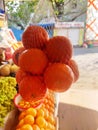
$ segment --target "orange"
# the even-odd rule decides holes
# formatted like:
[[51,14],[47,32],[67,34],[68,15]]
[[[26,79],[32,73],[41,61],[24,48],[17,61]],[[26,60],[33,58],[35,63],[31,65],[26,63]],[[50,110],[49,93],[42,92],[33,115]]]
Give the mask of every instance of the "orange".
[[73,82],[74,76],[73,78],[73,73],[71,69],[68,65],[61,63],[54,63],[49,66],[47,68],[44,74],[44,78],[47,88],[56,92],[64,92],[70,88]]
[[21,128],[24,124],[24,120],[22,119],[21,119],[18,124],[17,127],[17,128]]
[[47,121],[52,124],[54,125],[55,123],[55,119],[51,113],[48,117]]
[[39,130],[47,130],[43,128],[42,128]]
[[46,126],[46,121],[44,117],[40,116],[39,115],[36,119],[36,123],[40,128],[44,128],[45,124]]
[[25,76],[22,80],[19,85],[19,92],[23,99],[27,101],[31,101],[29,102],[33,101],[37,101],[42,99],[42,97],[43,99],[47,91],[47,88],[45,84],[41,78],[41,76],[35,75],[27,75],[29,76]]
[[74,76],[74,84],[79,78],[79,70],[78,65],[76,61],[72,59],[70,59],[68,63],[68,66],[72,69]]
[[26,110],[26,112],[27,116],[29,114],[35,117],[37,114],[37,110],[33,108],[30,108]]
[[46,120],[48,118],[49,114],[48,110],[44,109],[43,109],[45,114],[44,117]]
[[33,127],[33,130],[40,130],[39,126],[35,124],[31,127]]
[[41,50],[36,48],[31,48],[33,49],[29,49],[25,51],[25,52],[20,55],[19,60],[19,64],[20,68],[23,68],[21,69],[27,72],[29,72],[33,74],[42,74],[45,68],[47,67],[48,63],[48,59],[45,53]]
[[47,129],[53,130],[53,126],[50,122],[49,124],[48,122]]
[[34,123],[34,117],[31,115],[27,115],[24,119],[24,123],[27,124],[33,125]]
[[26,72],[19,68],[19,69],[16,73],[15,77],[18,84],[20,83],[23,78],[27,75],[28,75],[30,74]]
[[66,63],[71,59],[73,52],[73,47],[70,40],[66,37],[62,36],[55,36],[51,38],[50,38],[47,43],[46,50],[47,55],[50,62],[59,62]]
[[18,119],[20,120],[24,118],[26,114],[24,110],[23,112],[21,112]]
[[45,114],[43,109],[39,109],[37,112],[37,116],[43,116],[43,118]]
[[38,48],[42,49],[45,48],[47,42],[49,38],[48,32],[46,31],[47,30],[42,27],[37,25],[31,25],[33,26],[28,26],[24,32],[23,31],[22,40],[23,46],[28,49],[34,48]]
[[25,126],[24,124],[20,130],[33,130],[32,126],[28,124],[25,124]]
[[15,65],[16,64],[18,67],[18,63],[19,57],[24,50],[25,52],[25,48],[24,47],[20,47],[18,48],[13,52],[12,59]]
[[46,120],[44,127],[46,129],[48,125],[48,122]]

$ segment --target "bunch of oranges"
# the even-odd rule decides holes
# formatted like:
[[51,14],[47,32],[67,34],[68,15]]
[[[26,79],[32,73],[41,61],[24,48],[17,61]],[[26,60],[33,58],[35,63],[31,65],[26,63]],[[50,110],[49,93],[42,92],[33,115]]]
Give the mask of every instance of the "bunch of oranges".
[[73,47],[70,40],[66,37],[62,36],[55,36],[51,38],[49,38],[47,31],[43,28],[39,26],[35,25],[31,26],[28,26],[25,30],[22,36],[22,45],[24,45],[14,52],[13,56],[13,60],[15,64],[19,66],[20,69],[17,71],[16,76],[16,80],[18,84],[19,88],[19,92],[23,99],[27,101],[33,100],[34,101],[39,98],[39,99],[43,99],[46,94],[47,90],[48,89],[49,89],[55,92],[64,92],[68,90],[71,86],[71,85],[77,81],[79,77],[79,73],[78,66],[74,60],[72,59],[73,53]]
[[19,116],[19,122],[16,128],[16,130],[56,130],[56,120],[54,115],[55,107],[55,96],[53,92],[52,91],[48,91],[48,93],[44,100],[44,101],[41,107],[40,108],[36,108],[36,109],[31,107],[26,110],[21,112]]

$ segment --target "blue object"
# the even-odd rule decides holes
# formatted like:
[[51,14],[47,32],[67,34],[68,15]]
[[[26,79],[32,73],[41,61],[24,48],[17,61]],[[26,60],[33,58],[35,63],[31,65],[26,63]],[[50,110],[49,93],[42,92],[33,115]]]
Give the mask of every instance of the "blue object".
[[38,24],[38,25],[43,27],[44,28],[45,28],[48,33],[50,38],[53,37],[54,29],[55,24],[53,23],[46,23],[48,24],[44,23],[46,24]]
[[21,41],[22,35],[24,31],[25,30],[20,30],[14,27],[9,28],[11,29],[14,34],[15,37],[17,41]]
[[48,33],[50,38],[53,37],[54,29],[55,24],[53,23],[40,23],[38,24],[29,24],[32,26],[33,25],[37,25],[42,26],[45,30],[46,28],[46,30]]
[[4,14],[6,12],[4,10],[0,8],[0,13]]

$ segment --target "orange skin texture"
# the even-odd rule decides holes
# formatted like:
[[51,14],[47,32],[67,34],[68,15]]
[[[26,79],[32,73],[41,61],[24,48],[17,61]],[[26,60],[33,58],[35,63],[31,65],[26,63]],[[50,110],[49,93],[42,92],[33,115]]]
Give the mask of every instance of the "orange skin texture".
[[19,60],[19,64],[20,68],[23,68],[21,69],[27,72],[29,72],[33,74],[42,74],[44,70],[47,66],[48,62],[48,58],[47,57],[43,51],[39,49],[37,49],[31,48],[33,49],[29,49],[25,51],[25,52],[20,55]]
[[76,82],[79,78],[79,70],[78,65],[75,60],[71,59],[70,59],[68,63],[68,66],[72,69],[74,76],[74,82]]
[[43,49],[44,48],[46,43],[49,38],[47,31],[42,27],[41,26],[33,25],[32,26],[28,26],[24,32],[22,36],[22,38],[23,46],[27,49],[36,48]]
[[44,78],[47,88],[56,92],[63,92],[69,89],[71,86],[73,82],[73,77],[74,79],[73,74],[73,73],[70,67],[68,67],[68,65],[60,63],[54,63],[50,65],[46,70],[44,76]]
[[19,85],[19,92],[23,99],[27,101],[34,101],[32,100],[36,101],[36,100],[44,97],[46,93],[47,89],[44,83],[43,84],[43,80],[41,80],[40,76],[36,76],[28,75],[30,76],[25,76],[21,81]]
[[73,53],[73,47],[69,39],[63,36],[55,36],[51,38],[50,38],[47,43],[46,48],[46,50],[45,50],[50,62],[54,62],[53,63],[55,62],[68,63],[68,62],[71,58]]
[[12,56],[12,59],[15,65],[16,64],[18,66],[19,66],[18,61],[20,54],[26,49],[23,47],[19,47],[19,48],[15,50]]

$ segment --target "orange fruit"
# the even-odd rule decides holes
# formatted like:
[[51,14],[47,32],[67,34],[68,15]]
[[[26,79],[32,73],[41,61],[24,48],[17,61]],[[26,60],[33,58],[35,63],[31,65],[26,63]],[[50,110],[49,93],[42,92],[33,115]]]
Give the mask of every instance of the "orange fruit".
[[37,25],[31,25],[33,26],[28,26],[24,32],[23,31],[22,40],[23,44],[25,48],[29,49],[34,48],[38,48],[43,49],[45,47],[46,43],[46,42],[49,38],[48,32],[42,27]]
[[27,124],[33,125],[34,123],[34,117],[31,115],[26,115],[26,117],[24,119],[24,123]]
[[35,101],[35,102],[39,100],[40,99],[41,101],[42,97],[43,99],[47,91],[47,88],[43,81],[40,79],[40,76],[27,75],[29,76],[25,76],[22,80],[19,85],[19,92],[23,99],[27,101]]
[[42,116],[43,118],[45,114],[43,109],[38,109],[37,114],[37,116]]
[[31,127],[33,127],[33,130],[40,130],[40,127],[37,125],[35,124]]
[[24,120],[22,119],[21,119],[18,124],[17,127],[17,128],[21,128],[24,124]]
[[44,116],[46,120],[48,118],[49,114],[48,110],[45,110],[45,116]]
[[33,48],[31,49],[29,49],[25,51],[20,55],[19,60],[19,64],[20,68],[23,68],[21,69],[27,72],[29,72],[33,74],[42,74],[45,69],[46,68],[48,63],[48,59],[46,55],[42,50]]
[[25,117],[26,114],[25,111],[22,111],[19,116],[18,119],[21,120]]
[[28,73],[19,68],[19,69],[16,73],[15,77],[18,84],[20,83],[23,78],[27,75],[30,75]]
[[54,63],[54,62],[69,63],[67,62],[71,59],[73,52],[73,47],[70,40],[66,37],[62,36],[55,36],[51,38],[50,38],[47,43],[46,48],[46,52],[49,59],[49,61]]
[[75,60],[71,59],[70,59],[68,63],[68,66],[72,69],[74,76],[74,82],[76,82],[79,78],[79,70],[78,65]]
[[55,119],[51,113],[48,117],[47,121],[52,124],[54,125],[55,123]]
[[47,129],[41,128],[39,129],[41,130],[45,130]]
[[33,108],[29,108],[25,111],[27,116],[28,114],[29,116],[29,114],[35,117],[36,117],[37,113],[37,110]]
[[16,64],[18,67],[19,65],[18,63],[19,57],[24,50],[25,52],[25,48],[23,47],[19,47],[19,48],[15,50],[12,56],[12,59],[15,65]]
[[44,128],[45,124],[46,126],[46,121],[44,117],[40,116],[39,115],[36,119],[36,123],[40,128]]
[[47,129],[53,130],[53,126],[50,122],[49,124],[48,122]]
[[29,124],[25,124],[25,126],[24,124],[20,130],[33,130],[32,126]]
[[44,78],[47,88],[56,92],[64,92],[70,88],[73,82],[74,77],[73,74],[72,70],[71,69],[68,65],[61,63],[54,63],[49,66],[47,68],[44,74]]

